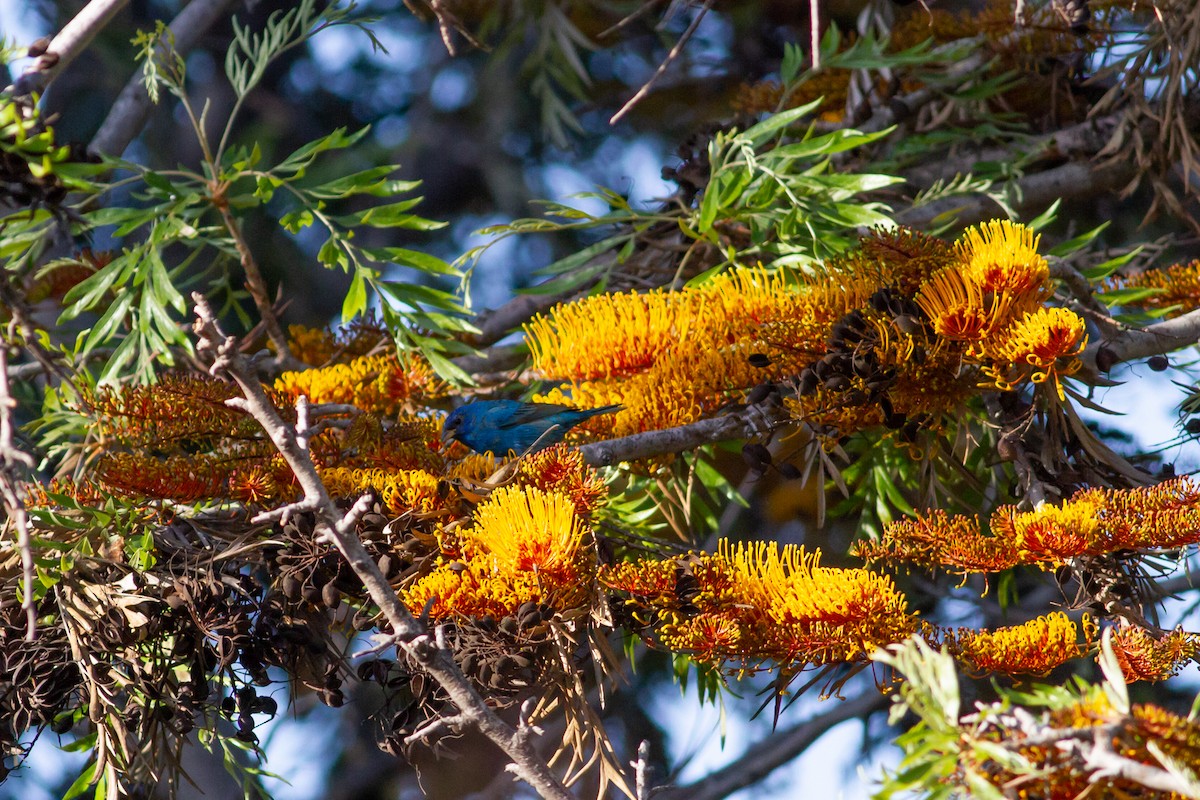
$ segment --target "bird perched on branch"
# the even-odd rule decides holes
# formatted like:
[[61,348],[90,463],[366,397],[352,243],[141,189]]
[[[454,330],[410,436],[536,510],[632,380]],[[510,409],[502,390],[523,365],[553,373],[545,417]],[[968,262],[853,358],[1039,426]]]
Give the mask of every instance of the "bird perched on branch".
[[620,410],[622,405],[610,405],[592,409],[580,410],[563,405],[505,400],[478,400],[464,405],[451,412],[445,420],[441,438],[444,446],[456,440],[479,452],[491,452],[497,455],[505,455],[511,450],[519,454],[539,450],[561,441],[570,429],[591,417]]

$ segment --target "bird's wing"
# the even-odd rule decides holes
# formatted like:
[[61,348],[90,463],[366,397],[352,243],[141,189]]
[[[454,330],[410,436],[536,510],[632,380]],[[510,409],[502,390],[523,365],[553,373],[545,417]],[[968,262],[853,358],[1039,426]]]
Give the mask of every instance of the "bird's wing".
[[520,403],[517,407],[512,409],[500,422],[500,427],[507,428],[538,422],[566,411],[574,411],[571,407],[557,404],[541,403]]

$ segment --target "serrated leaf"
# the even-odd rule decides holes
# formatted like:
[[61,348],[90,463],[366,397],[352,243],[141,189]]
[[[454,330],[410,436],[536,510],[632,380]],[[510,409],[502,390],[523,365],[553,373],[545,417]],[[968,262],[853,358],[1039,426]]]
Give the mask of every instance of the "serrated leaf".
[[367,307],[367,298],[366,277],[363,269],[356,269],[343,301],[341,313],[343,321],[347,323],[366,311]]

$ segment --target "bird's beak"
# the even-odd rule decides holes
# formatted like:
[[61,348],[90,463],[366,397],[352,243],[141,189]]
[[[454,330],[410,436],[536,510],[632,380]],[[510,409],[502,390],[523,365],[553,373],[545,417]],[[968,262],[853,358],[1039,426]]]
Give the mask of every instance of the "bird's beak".
[[449,430],[443,429],[440,439],[443,450],[447,449],[456,439],[453,430]]

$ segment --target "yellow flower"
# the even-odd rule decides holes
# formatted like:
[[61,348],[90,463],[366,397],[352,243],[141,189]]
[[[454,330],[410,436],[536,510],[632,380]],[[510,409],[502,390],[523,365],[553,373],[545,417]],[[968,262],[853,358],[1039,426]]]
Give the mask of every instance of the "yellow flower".
[[286,402],[293,402],[303,394],[314,404],[351,404],[370,413],[396,415],[411,400],[434,394],[439,390],[439,384],[430,366],[420,356],[410,355],[405,363],[394,354],[358,357],[345,364],[337,363],[324,367],[296,372],[285,372],[275,382],[274,389],[282,395]]
[[1048,293],[1049,270],[1048,261],[1036,252],[1040,237],[1027,227],[1004,220],[993,220],[967,230],[956,244],[956,250],[964,265],[965,277],[984,291],[1010,297],[1017,308],[1042,300]]
[[1095,622],[1085,615],[1083,623],[1084,645],[1079,642],[1079,628],[1062,612],[1054,612],[1021,624],[988,631],[959,630],[951,643],[951,649],[954,654],[980,672],[1025,673],[1044,674],[1067,661],[1080,656],[1093,639],[1096,629]]
[[907,612],[905,600],[888,577],[860,569],[821,568],[818,554],[791,545],[780,548],[776,542],[732,545],[722,540],[716,553],[692,554],[672,562],[646,560],[605,570],[605,585],[629,595],[624,608],[635,619],[653,620],[663,645],[715,666],[730,661],[743,673],[769,661],[787,667],[863,660],[877,646],[906,639],[921,627],[916,617]]
[[954,341],[977,342],[987,337],[1007,322],[1012,305],[1012,297],[1004,293],[985,293],[981,284],[956,266],[939,270],[922,286],[914,301],[928,317],[934,330],[939,336]]
[[396,470],[332,467],[319,470],[320,476],[332,497],[354,499],[368,491],[375,491],[389,511],[398,514],[408,511],[428,512],[444,507],[445,503],[438,493],[438,477],[422,470]]
[[561,494],[530,487],[507,486],[496,490],[475,510],[473,526],[460,532],[455,560],[438,566],[405,590],[402,600],[417,613],[433,602],[431,613],[436,619],[453,615],[477,617],[488,615],[498,618],[514,613],[526,601],[548,605],[561,612],[586,606],[592,593],[596,570],[594,554],[587,545],[589,530],[576,514],[573,500]]
[[1084,320],[1069,309],[1044,307],[1027,314],[1003,333],[996,345],[987,347],[988,354],[993,354],[997,364],[984,370],[995,379],[998,388],[1007,389],[1026,377],[1037,385],[1052,379],[1060,399],[1065,399],[1059,378],[1075,373],[1082,365],[1078,357],[1087,344]]

